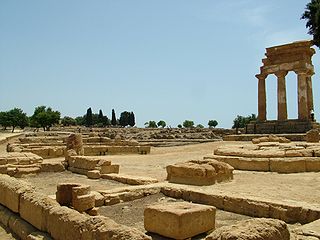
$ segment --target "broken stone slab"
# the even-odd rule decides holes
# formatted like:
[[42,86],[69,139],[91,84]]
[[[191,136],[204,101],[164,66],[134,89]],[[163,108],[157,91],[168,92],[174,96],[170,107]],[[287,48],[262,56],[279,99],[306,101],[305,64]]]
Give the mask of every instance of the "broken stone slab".
[[144,212],[144,226],[147,231],[155,233],[167,237],[177,239],[185,239],[190,238],[199,234],[206,232],[215,228],[215,215],[216,211],[215,207],[185,202],[174,202],[172,203],[162,203],[153,205],[149,205]]
[[252,240],[260,239],[267,240],[290,240],[290,234],[288,229],[286,223],[280,220],[272,219],[260,218],[262,219],[253,219],[242,221],[234,225],[229,226],[225,226],[217,229],[205,238],[205,240],[222,240],[220,239],[229,240],[239,239]]
[[101,176],[102,178],[116,181],[127,184],[132,185],[144,185],[153,183],[157,183],[158,181],[157,179],[146,177],[138,177],[129,175],[117,174],[102,174]]
[[222,162],[212,159],[208,159],[204,160],[194,160],[183,163],[177,163],[173,165],[166,166],[167,172],[167,179],[169,182],[196,185],[211,185],[217,182],[228,181],[233,179],[233,167],[226,163]]

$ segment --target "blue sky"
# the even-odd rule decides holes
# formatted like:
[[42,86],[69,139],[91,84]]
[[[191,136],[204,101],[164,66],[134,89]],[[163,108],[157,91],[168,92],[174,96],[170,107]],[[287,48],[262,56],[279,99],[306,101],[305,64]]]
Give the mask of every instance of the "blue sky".
[[[310,38],[305,27],[305,23],[300,17],[308,1],[300,0],[229,0],[95,0],[91,1],[75,0],[27,0],[0,0],[0,111],[5,111],[15,107],[21,107],[29,116],[33,113],[35,106],[45,105],[61,112],[62,116],[77,116],[85,114],[87,108],[91,107],[97,114],[100,108],[109,118],[113,107],[116,111],[117,115],[126,110],[135,112],[138,127],[148,120],[164,120],[173,127],[187,119],[206,125],[209,119],[216,119],[219,123],[218,127],[230,127],[236,115],[247,115],[257,112],[257,81],[254,75],[258,73],[266,47]],[[296,76],[291,72],[287,78],[288,112],[290,118],[297,118],[297,101]],[[276,77],[270,76],[267,81],[268,119],[276,119]],[[320,117],[319,74],[315,74],[313,78],[315,110],[316,117]],[[316,73],[319,72],[319,57],[317,53],[313,59]]]

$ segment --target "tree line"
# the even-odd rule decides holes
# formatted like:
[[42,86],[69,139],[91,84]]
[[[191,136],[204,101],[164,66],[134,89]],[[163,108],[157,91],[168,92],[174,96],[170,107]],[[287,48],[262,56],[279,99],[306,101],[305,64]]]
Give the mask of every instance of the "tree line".
[[77,126],[96,127],[119,126],[124,127],[128,126],[135,127],[135,116],[133,112],[124,111],[120,115],[119,119],[116,118],[115,110],[112,108],[112,116],[111,121],[107,116],[103,115],[101,108],[98,114],[93,114],[91,107],[87,109],[87,111],[85,115],[74,118],[66,116],[61,119],[61,113],[52,109],[51,107],[41,106],[36,107],[32,116],[28,116],[22,109],[18,108],[14,108],[8,111],[0,111],[0,124],[5,131],[9,127],[11,127],[13,133],[16,127],[23,129],[28,126],[36,128],[43,128],[44,131],[49,131],[52,126],[56,124],[61,124],[64,126]]
[[[147,128],[156,128],[160,127],[163,128],[167,126],[166,122],[163,120],[161,120],[157,122],[153,120],[151,120],[147,122],[143,125]],[[201,124],[199,124],[195,126],[194,121],[190,120],[185,120],[182,124],[178,124],[178,126],[176,127],[180,128],[184,127],[185,128],[192,128],[196,127],[199,128],[203,128],[205,127]],[[218,124],[217,120],[209,120],[208,123],[209,128],[215,127],[214,128],[218,125]]]

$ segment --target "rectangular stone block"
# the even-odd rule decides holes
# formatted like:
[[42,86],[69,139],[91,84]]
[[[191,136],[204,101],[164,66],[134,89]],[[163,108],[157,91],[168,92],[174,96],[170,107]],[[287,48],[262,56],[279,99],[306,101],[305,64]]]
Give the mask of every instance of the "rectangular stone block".
[[300,158],[270,158],[270,170],[271,172],[288,173],[305,172],[306,170],[306,162]]
[[80,212],[83,212],[88,210],[94,207],[95,207],[95,195],[93,194],[86,194],[88,195],[83,195],[76,197],[78,198],[73,198],[72,203],[72,207],[73,205],[74,209]]
[[174,203],[169,203],[152,205],[147,207],[144,212],[144,226],[147,231],[159,234],[160,235],[176,239],[185,239],[190,238],[204,232],[206,232],[215,228],[215,214],[216,210],[214,207],[184,202],[176,202]]
[[306,171],[309,172],[319,172],[320,170],[320,159],[316,157],[312,158],[307,158],[306,161]]
[[78,212],[67,207],[55,207],[50,209],[49,213],[47,229],[52,238],[58,240],[69,240],[80,239],[78,240],[92,239],[87,227],[86,222],[88,219],[88,217]]
[[101,166],[100,171],[101,174],[118,173],[119,173],[119,170],[120,166],[116,164],[111,165]]
[[39,193],[33,192],[28,192],[21,194],[20,201],[20,207],[19,212],[21,217],[28,222],[38,229],[42,231],[46,231],[48,214],[50,209],[59,205],[55,200],[51,199],[46,196]]

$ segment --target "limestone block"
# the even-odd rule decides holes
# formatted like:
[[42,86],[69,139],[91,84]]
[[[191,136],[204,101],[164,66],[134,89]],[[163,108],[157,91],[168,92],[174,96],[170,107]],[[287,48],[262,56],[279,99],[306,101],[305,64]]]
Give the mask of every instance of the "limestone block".
[[42,231],[47,231],[47,222],[49,211],[51,208],[55,207],[60,206],[56,201],[42,194],[34,192],[26,192],[20,195],[20,207],[19,212],[21,217],[28,222],[38,229]]
[[8,227],[10,217],[15,214],[7,208],[1,205],[0,206],[0,222],[3,226]]
[[204,239],[209,240],[222,240],[220,239],[228,240],[239,239],[254,240],[258,239],[269,240],[290,240],[290,234],[286,224],[282,221],[274,219],[268,219],[262,218],[260,219],[253,219],[242,221],[234,225],[221,227],[213,232]]
[[109,165],[101,166],[100,171],[101,174],[119,173],[119,171],[120,165],[114,164],[113,165]]
[[26,237],[32,233],[37,231],[37,229],[32,226],[32,225],[25,221],[17,215],[12,215],[9,220],[8,225],[8,226],[19,238],[20,239],[24,240],[28,238]]
[[0,175],[0,204],[4,205],[5,206],[14,212],[17,213],[19,212],[20,196],[22,193],[35,190],[34,189],[31,185],[30,185],[24,182],[16,180],[15,178],[10,177],[6,175]]
[[216,182],[227,181],[233,179],[233,168],[228,164],[212,159],[208,160],[204,160],[200,161],[195,160],[184,163],[179,163],[172,165],[166,166],[167,172],[167,178],[169,182],[186,184],[199,185],[210,185]]
[[319,131],[317,129],[313,129],[309,131],[306,134],[306,140],[307,142],[311,142],[315,143],[319,142],[320,138]]
[[294,158],[271,158],[270,161],[270,171],[275,172],[284,173],[288,173],[305,172],[306,170],[306,161],[299,158],[298,159]]
[[41,163],[41,172],[61,172],[65,171],[65,167],[64,166],[61,162],[45,162]]
[[86,222],[89,218],[78,212],[67,207],[55,207],[49,210],[48,224],[47,228],[49,233],[53,239],[60,240],[75,240],[73,239],[82,240],[87,240],[85,239],[92,240],[91,235],[88,230]]
[[72,207],[73,205],[74,209],[80,212],[83,212],[88,210],[94,207],[95,207],[95,195],[93,194],[86,194],[88,195],[83,195],[76,197],[78,198],[73,198],[72,203]]
[[0,165],[6,165],[7,163],[7,159],[5,157],[1,156],[0,157]]
[[269,171],[269,158],[240,158],[236,169],[242,170],[257,171]]
[[320,158],[316,157],[312,158],[306,158],[306,171],[309,172],[319,172],[320,170]]
[[98,179],[102,176],[101,175],[99,170],[92,170],[87,172],[87,177],[91,179]]
[[97,216],[95,217],[91,217],[87,219],[87,226],[89,226],[89,230],[92,235],[92,239],[103,240],[103,239],[122,240],[132,239],[133,240],[151,240],[151,237],[150,237],[146,235],[142,232],[134,228],[128,227],[123,225],[119,225],[109,218],[101,216]]
[[81,134],[72,134],[66,138],[66,149],[68,150],[70,149],[75,150],[78,155],[83,155],[83,143]]
[[[215,207],[219,209],[223,209],[223,204],[224,200],[223,196],[216,195],[212,195],[204,193],[192,191],[190,191],[186,194],[182,194],[182,196],[184,200],[193,202],[201,204],[210,205]],[[171,197],[177,198],[181,198],[176,195],[176,193],[175,193],[171,195],[173,196]]]
[[40,172],[40,170],[41,172],[40,167],[33,167],[23,168],[17,167],[17,171],[14,175],[14,177],[20,177],[24,175],[31,174],[36,174]]
[[67,206],[71,205],[72,201],[72,191],[73,187],[80,186],[80,184],[74,183],[63,183],[57,185],[56,200],[60,205]]
[[95,207],[99,207],[104,205],[105,198],[104,197],[101,193],[95,191],[91,191],[91,193],[95,195]]
[[3,165],[1,166],[0,167],[0,174],[7,174],[7,165]]
[[159,234],[160,235],[176,239],[183,239],[190,238],[204,232],[206,232],[215,228],[215,214],[216,210],[214,207],[184,202],[176,202],[172,203],[158,204],[148,206],[144,212],[144,226],[147,231]]
[[83,175],[87,175],[88,170],[80,168],[72,167],[71,168],[69,165],[68,170],[74,173],[77,173]]
[[92,208],[86,211],[86,213],[90,215],[91,216],[97,216],[98,214],[98,208],[94,207],[95,208]]

